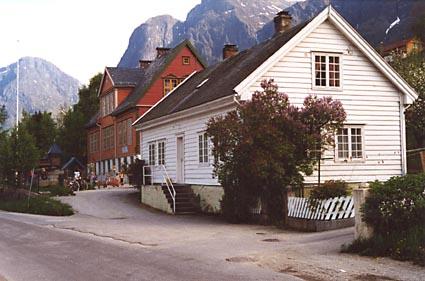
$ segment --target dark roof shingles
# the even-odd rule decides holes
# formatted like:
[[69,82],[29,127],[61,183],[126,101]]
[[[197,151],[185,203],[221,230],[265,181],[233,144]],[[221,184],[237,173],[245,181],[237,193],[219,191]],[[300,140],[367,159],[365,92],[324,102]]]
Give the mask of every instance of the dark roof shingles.
[[[310,21],[304,23],[296,26],[290,30],[284,33],[276,35],[272,38],[247,50],[241,52],[236,56],[229,58],[218,64],[208,68],[194,75],[157,105],[137,123],[144,122],[187,109],[233,94],[233,89],[271,56],[282,47],[293,37],[307,25]],[[207,79],[209,79],[199,88],[197,87]]]
[[135,86],[140,80],[144,75],[144,70],[139,68],[133,68],[111,67],[107,67],[107,70],[110,75],[113,82],[115,86],[119,87],[120,86]]

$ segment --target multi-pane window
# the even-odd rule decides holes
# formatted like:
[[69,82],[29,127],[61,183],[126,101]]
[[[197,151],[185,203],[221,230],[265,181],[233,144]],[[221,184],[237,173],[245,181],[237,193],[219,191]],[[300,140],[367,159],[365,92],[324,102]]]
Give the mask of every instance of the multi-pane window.
[[102,132],[103,136],[103,146],[102,144],[103,150],[109,150],[114,148],[114,126],[110,126],[105,128],[104,128]]
[[159,141],[158,144],[158,165],[165,165],[165,141]]
[[100,105],[101,111],[101,115],[104,116],[108,115],[113,112],[113,111],[116,107],[115,100],[115,93],[113,92],[111,92],[101,97]]
[[164,81],[164,95],[170,92],[171,91],[181,83],[184,79],[178,78],[165,78]]
[[320,87],[341,88],[341,67],[340,56],[320,54],[321,55],[314,55],[314,84],[316,87]]
[[149,142],[148,150],[149,156],[148,154],[149,160],[149,165],[156,165],[156,143],[154,142],[150,143]]
[[346,128],[339,129],[337,133],[336,140],[336,145],[337,151],[336,155],[338,160],[358,160],[363,159],[363,136],[362,138],[363,130],[361,127],[344,127]]
[[198,139],[199,157],[199,163],[208,163],[209,159],[207,158],[209,157],[208,152],[209,151],[208,146],[208,138],[206,133],[201,133],[203,134],[198,135]]
[[124,146],[131,145],[132,143],[132,128],[131,123],[132,125],[132,121],[131,119],[127,119],[123,121],[117,123],[117,133],[118,145],[120,146]]
[[97,133],[90,134],[89,137],[89,149],[90,153],[94,153],[98,151],[99,149],[99,132],[95,132]]

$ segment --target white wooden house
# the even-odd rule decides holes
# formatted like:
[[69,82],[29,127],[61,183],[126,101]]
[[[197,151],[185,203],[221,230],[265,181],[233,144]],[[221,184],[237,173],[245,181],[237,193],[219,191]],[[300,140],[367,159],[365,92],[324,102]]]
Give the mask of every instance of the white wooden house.
[[[211,146],[205,135],[206,123],[212,116],[222,114],[235,108],[237,98],[244,100],[249,98],[254,91],[261,90],[260,81],[273,78],[280,91],[288,94],[291,103],[301,106],[306,95],[330,96],[341,101],[347,113],[346,126],[336,135],[336,148],[328,151],[321,168],[321,180],[340,179],[354,183],[388,179],[388,178],[406,173],[406,150],[404,109],[417,98],[417,94],[344,19],[330,6],[310,21],[294,27],[290,27],[290,16],[286,13],[281,13],[275,18],[276,32],[275,36],[269,40],[252,48],[233,55],[217,65],[193,74],[134,123],[141,136],[140,146],[142,158],[148,161],[154,171],[154,182],[163,181],[158,167],[163,164],[173,182],[193,185],[214,186],[220,185],[213,174]],[[308,183],[317,182],[317,174],[304,179]]]

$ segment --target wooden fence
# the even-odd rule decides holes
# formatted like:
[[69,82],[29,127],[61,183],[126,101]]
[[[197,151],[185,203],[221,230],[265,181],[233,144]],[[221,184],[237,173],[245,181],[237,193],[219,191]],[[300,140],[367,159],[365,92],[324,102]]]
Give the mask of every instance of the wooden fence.
[[352,196],[348,196],[344,197],[337,197],[325,200],[321,200],[311,201],[307,198],[295,197],[288,197],[288,216],[291,217],[304,219],[319,220],[325,221],[326,220],[331,220],[344,219],[351,218],[355,216],[354,207],[354,202]]

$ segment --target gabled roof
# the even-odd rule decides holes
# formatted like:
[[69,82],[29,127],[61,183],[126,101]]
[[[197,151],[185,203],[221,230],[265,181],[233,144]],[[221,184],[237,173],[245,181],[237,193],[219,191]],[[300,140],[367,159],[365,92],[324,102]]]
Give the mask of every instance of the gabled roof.
[[284,45],[296,34],[308,24],[307,22],[294,27],[285,33],[278,34],[269,40],[264,42],[227,59],[222,62],[195,74],[178,88],[174,91],[169,93],[162,101],[158,103],[148,112],[139,119],[136,124],[148,121],[183,110],[211,101],[227,96],[235,94],[233,89],[267,59]]
[[242,95],[247,92],[252,81],[256,81],[273,65],[327,19],[331,22],[399,89],[404,96],[404,104],[410,104],[417,98],[417,94],[400,76],[348,23],[330,5],[312,19],[291,29],[283,34],[278,34],[269,40],[242,52],[216,65],[194,75],[176,90],[171,92],[167,96],[134,122],[134,125],[149,121],[197,106],[223,97],[237,94]]
[[112,67],[106,67],[106,70],[108,73],[114,86],[116,87],[135,86],[140,80],[144,75],[144,70],[139,68],[134,68]]
[[152,85],[160,76],[161,74],[180,52],[184,47],[188,47],[196,57],[204,68],[206,65],[201,58],[189,40],[184,40],[184,41],[171,50],[165,55],[154,60],[144,72],[143,76],[138,82],[135,88],[123,102],[113,111],[111,115],[115,116],[137,105],[137,102],[142,98]]
[[92,128],[92,127],[96,126],[97,122],[100,117],[100,111],[98,111],[89,121],[85,126],[86,129]]
[[63,153],[61,149],[58,144],[54,143],[50,148],[47,154],[48,155],[61,155]]
[[82,170],[84,167],[84,165],[75,157],[71,157],[73,158],[70,158],[68,162],[61,168],[61,170],[65,170],[71,168],[76,165],[77,166],[79,166]]

